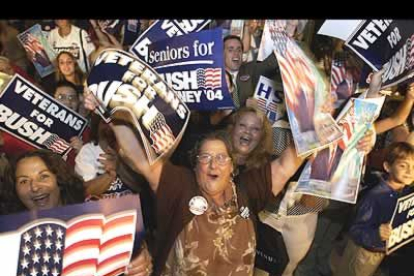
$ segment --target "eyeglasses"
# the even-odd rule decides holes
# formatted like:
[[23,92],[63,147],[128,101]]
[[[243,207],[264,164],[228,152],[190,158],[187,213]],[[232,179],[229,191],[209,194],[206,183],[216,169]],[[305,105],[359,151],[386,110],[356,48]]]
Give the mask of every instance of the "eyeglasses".
[[205,153],[196,156],[199,162],[203,164],[208,164],[212,161],[213,157],[215,161],[220,165],[224,165],[228,163],[231,159],[232,158],[224,154],[219,154],[214,156],[210,154]]
[[58,96],[57,94],[57,99],[60,100],[65,100],[72,101],[77,99],[77,95],[69,95],[59,94]]

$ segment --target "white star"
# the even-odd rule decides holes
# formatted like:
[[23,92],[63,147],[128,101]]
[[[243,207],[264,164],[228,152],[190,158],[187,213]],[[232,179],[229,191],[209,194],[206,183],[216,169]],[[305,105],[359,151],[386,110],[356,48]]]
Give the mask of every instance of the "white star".
[[34,264],[39,263],[40,258],[38,254],[36,253],[34,253],[32,257],[33,263]]
[[37,237],[41,237],[43,232],[39,227],[36,227],[36,228],[34,232],[36,236]]
[[58,239],[62,239],[63,235],[64,234],[60,228],[58,228],[57,232],[56,230],[57,237]]
[[45,248],[47,249],[51,249],[52,243],[48,237],[45,241]]
[[55,253],[53,256],[54,261],[55,265],[56,263],[59,264],[61,258],[60,258],[59,254]]
[[30,273],[31,276],[37,276],[38,273],[34,267],[33,267]]
[[23,237],[26,243],[28,242],[32,242],[31,241],[32,236],[28,233],[30,232],[26,232]]
[[61,242],[61,241],[58,240],[55,244],[56,248],[56,250],[61,250],[63,245]]
[[34,241],[33,245],[35,249],[36,250],[40,250],[41,248],[41,242],[40,244],[39,240],[35,240],[35,243]]
[[22,269],[28,268],[29,263],[24,257],[23,260],[21,262]]
[[49,270],[46,265],[43,265],[42,268],[42,275],[46,275],[47,276],[49,272]]
[[59,276],[59,273],[56,268],[53,268],[52,271],[52,275],[55,276]]
[[50,256],[48,252],[45,252],[42,257],[43,257],[44,263],[48,263],[50,259],[51,256]]
[[23,249],[24,257],[26,255],[30,255],[31,248],[26,245],[25,245]]
[[48,236],[52,236],[53,232],[53,230],[49,224],[45,229],[46,231],[46,235]]

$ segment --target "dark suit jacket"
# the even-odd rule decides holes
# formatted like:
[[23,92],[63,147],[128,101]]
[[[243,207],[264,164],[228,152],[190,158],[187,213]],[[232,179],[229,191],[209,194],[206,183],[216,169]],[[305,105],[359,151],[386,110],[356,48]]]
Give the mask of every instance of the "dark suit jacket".
[[312,164],[312,169],[310,177],[312,179],[322,180],[326,181],[330,181],[330,180],[337,168],[339,164],[339,162],[344,151],[338,146],[334,155],[331,166],[329,163],[329,148],[326,148],[320,151],[319,151],[317,156]]
[[282,82],[276,56],[272,53],[271,55],[261,62],[254,61],[244,64],[242,64],[239,70],[236,81],[240,103],[241,107],[245,105],[248,98],[253,96],[256,86],[261,75],[273,80],[281,86],[276,88],[281,90],[279,91],[283,91]]

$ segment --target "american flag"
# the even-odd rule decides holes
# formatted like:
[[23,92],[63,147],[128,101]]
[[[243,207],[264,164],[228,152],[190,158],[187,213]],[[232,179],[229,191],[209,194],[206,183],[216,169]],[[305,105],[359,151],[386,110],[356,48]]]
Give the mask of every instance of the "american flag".
[[258,106],[259,110],[260,110],[265,113],[266,111],[267,99],[263,98],[258,98],[257,101]]
[[345,61],[345,57],[338,57],[334,59],[333,59],[332,63],[331,72],[331,93],[335,91],[340,83],[341,83],[345,80],[346,76]]
[[258,108],[266,115],[272,125],[275,122],[281,114],[277,114],[282,112],[283,111],[279,109],[281,105],[276,104],[274,101],[263,98],[258,98],[257,100]]
[[136,212],[132,210],[116,214],[107,219],[101,215],[89,215],[74,219],[66,225],[62,222],[44,220],[26,228],[21,235],[17,272],[16,276],[113,276],[122,274],[129,262],[133,245]]
[[309,59],[306,56],[288,36],[282,33],[274,33],[273,35],[275,43],[275,52],[281,69],[281,73],[285,94],[286,102],[291,109],[295,111],[294,107],[299,105],[296,99],[296,95],[300,93],[304,93],[305,97],[312,100],[316,85],[315,72],[316,70]]
[[28,32],[28,33],[23,34],[21,38],[23,46],[30,55],[33,56],[35,55],[37,51],[36,49],[42,49],[43,47],[39,41],[39,39],[32,34]]
[[65,152],[70,146],[65,140],[61,139],[58,135],[54,134],[53,134],[42,144],[45,146],[49,149],[59,154],[61,154]]
[[196,72],[197,76],[197,81],[198,87],[209,88],[213,89],[222,87],[221,86],[221,79],[222,69],[220,68],[200,68],[199,70],[198,68]]
[[152,147],[157,154],[161,154],[167,151],[174,144],[175,138],[170,128],[167,124],[166,120],[163,114],[158,112],[150,123],[149,126],[150,133],[150,137],[152,140]]

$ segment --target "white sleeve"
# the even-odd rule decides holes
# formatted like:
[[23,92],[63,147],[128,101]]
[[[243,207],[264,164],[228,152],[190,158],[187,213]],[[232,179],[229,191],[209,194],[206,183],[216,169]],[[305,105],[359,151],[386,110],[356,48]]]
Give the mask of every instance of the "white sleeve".
[[75,160],[75,171],[78,175],[82,177],[85,182],[93,179],[98,176],[98,167],[96,166],[97,158],[99,157],[99,153],[98,155],[93,151],[91,143],[86,143],[88,144],[83,145],[76,157]]

